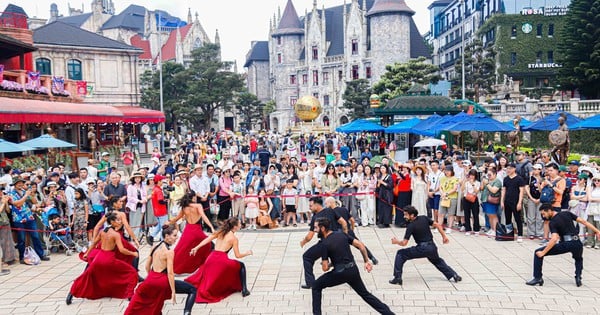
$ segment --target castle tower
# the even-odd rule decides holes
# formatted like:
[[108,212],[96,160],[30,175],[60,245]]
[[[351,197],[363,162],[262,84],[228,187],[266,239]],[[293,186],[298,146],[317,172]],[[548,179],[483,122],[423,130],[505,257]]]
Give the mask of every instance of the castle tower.
[[[302,51],[304,47],[304,31],[296,10],[291,0],[288,0],[285,8],[278,23],[270,35],[270,47],[272,47],[270,58],[270,73],[274,76],[271,78],[273,91],[272,95],[276,96],[277,111],[272,115],[272,122],[271,126],[281,130],[285,130],[290,126],[294,116],[293,111],[293,106],[296,100],[299,98],[296,84],[292,84],[292,80],[299,80],[303,79],[296,74],[296,67]],[[290,76],[295,76],[294,79]]]
[[397,62],[407,62],[410,58],[410,29],[411,17],[416,13],[407,6],[404,0],[375,0],[375,2],[365,16],[369,19],[370,27],[370,47],[372,63],[372,76],[374,81],[378,81],[381,76],[385,73],[385,66]]

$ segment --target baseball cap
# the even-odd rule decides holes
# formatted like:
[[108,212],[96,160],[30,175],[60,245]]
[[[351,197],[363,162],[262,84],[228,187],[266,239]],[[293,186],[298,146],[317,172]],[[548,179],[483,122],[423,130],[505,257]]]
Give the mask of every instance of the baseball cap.
[[504,147],[508,148],[512,148],[512,145],[509,144]]
[[167,177],[164,176],[159,174],[157,175],[155,175],[153,179],[155,183],[158,183]]
[[56,172],[52,172],[54,173],[51,173],[49,177],[60,176],[60,174]]
[[111,154],[107,152],[104,152],[100,155],[103,156],[108,156]]
[[57,186],[57,183],[53,181],[49,181],[46,183],[46,187],[55,186]]
[[573,160],[569,162],[569,165],[574,165],[579,166],[579,161],[577,160]]
[[543,168],[543,166],[541,164],[537,163],[533,165],[533,168],[536,169],[542,170]]
[[509,163],[505,166],[507,167],[516,168],[516,164],[514,163]]
[[559,166],[559,171],[562,172],[567,172],[568,170],[566,166],[562,165]]

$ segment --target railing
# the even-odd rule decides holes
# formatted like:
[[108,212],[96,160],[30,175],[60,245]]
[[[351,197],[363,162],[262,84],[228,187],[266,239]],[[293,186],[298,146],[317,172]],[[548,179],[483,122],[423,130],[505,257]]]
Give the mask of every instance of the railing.
[[[22,91],[10,91],[14,96],[21,97],[16,95],[22,95],[23,98],[27,98],[27,95],[36,95],[39,99],[39,97],[52,99],[56,97],[58,99],[69,102],[74,101],[81,101],[77,93],[77,82],[72,80],[66,79],[64,81],[64,90],[69,92],[71,96],[57,96],[51,93],[52,89],[52,75],[40,75],[40,83],[42,87],[45,87],[49,94],[39,94],[26,91],[27,75],[27,70],[5,70],[3,76],[5,81],[12,81],[21,85],[23,89]],[[4,91],[1,88],[0,91]]]
[[600,110],[600,100],[583,100],[579,102],[579,110],[589,112],[587,111],[595,112],[599,112]]
[[571,111],[571,107],[569,102],[565,101],[560,101],[562,102],[539,102],[538,105],[539,110],[543,112],[552,112],[560,110],[562,111],[566,111],[570,112]]
[[455,65],[456,61],[459,58],[455,58],[451,60],[441,64],[441,66],[440,64],[441,69],[445,69],[451,67]]
[[0,12],[0,27],[28,29],[27,16],[19,13],[9,12]]
[[458,36],[458,37],[444,45],[444,50],[445,50],[458,44],[461,43],[462,39],[462,36]]

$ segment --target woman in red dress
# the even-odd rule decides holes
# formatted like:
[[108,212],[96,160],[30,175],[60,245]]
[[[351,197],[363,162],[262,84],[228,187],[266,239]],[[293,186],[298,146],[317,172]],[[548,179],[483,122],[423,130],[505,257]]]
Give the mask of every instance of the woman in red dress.
[[244,263],[234,260],[228,258],[228,253],[232,248],[237,259],[252,255],[252,251],[248,251],[244,253],[240,253],[238,246],[238,240],[235,234],[241,227],[241,223],[237,217],[232,217],[223,222],[221,229],[204,240],[190,251],[190,255],[195,255],[198,250],[216,238],[216,244],[214,249],[210,254],[203,265],[192,275],[184,280],[194,285],[198,290],[196,300],[199,303],[215,303],[220,301],[235,292],[241,292],[244,297],[250,294],[247,288],[246,281],[246,271]]
[[186,282],[174,279],[173,264],[175,254],[171,247],[177,239],[178,235],[178,231],[174,225],[164,225],[162,228],[162,236],[163,240],[154,247],[151,252],[146,264],[147,277],[136,290],[134,296],[130,302],[124,314],[129,315],[145,314],[150,315],[161,315],[165,299],[171,299],[175,304],[176,300],[176,293],[187,293],[187,297],[184,310],[184,315],[189,315],[195,302],[196,294],[196,288],[190,284]]
[[94,259],[88,266],[86,270],[74,281],[66,300],[67,305],[71,304],[73,297],[92,299],[97,299],[107,297],[124,299],[133,297],[134,288],[137,284],[138,280],[137,270],[130,264],[116,258],[116,248],[121,254],[137,257],[137,252],[128,250],[123,246],[121,235],[114,230],[122,228],[121,217],[114,213],[108,214],[107,222],[111,225],[103,231],[97,236],[100,240],[101,246]]
[[180,239],[175,247],[174,251],[176,259],[174,261],[174,270],[175,274],[190,274],[196,271],[205,261],[212,249],[212,243],[208,243],[200,249],[195,257],[189,257],[190,250],[197,244],[208,237],[202,230],[201,221],[208,225],[214,234],[214,229],[209,219],[205,214],[201,205],[191,202],[195,196],[193,190],[182,197],[179,203],[182,209],[177,217],[171,219],[168,224],[173,224],[184,217],[187,223]]

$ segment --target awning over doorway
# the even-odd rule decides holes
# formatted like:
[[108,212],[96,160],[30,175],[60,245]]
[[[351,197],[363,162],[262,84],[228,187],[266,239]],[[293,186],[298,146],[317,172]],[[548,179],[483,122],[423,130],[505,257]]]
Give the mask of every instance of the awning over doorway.
[[122,121],[126,123],[157,123],[165,121],[165,116],[162,112],[148,109],[137,106],[115,106],[123,115]]
[[106,105],[96,105],[81,103],[58,102],[0,97],[0,123],[117,123],[123,121],[123,113],[115,107]]

